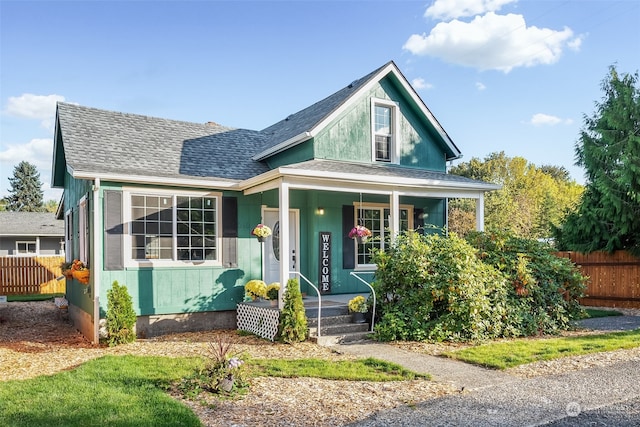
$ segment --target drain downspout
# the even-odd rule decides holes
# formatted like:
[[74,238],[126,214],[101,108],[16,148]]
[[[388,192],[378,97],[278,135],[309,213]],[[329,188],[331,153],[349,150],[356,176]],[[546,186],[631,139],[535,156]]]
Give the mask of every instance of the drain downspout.
[[100,289],[100,280],[102,268],[102,258],[97,255],[103,253],[97,249],[102,246],[100,238],[100,217],[99,213],[102,205],[99,198],[100,188],[100,178],[95,178],[93,188],[93,200],[92,207],[93,211],[92,232],[92,242],[91,257],[93,273],[92,272],[93,282],[93,344],[99,344],[100,305],[99,301]]

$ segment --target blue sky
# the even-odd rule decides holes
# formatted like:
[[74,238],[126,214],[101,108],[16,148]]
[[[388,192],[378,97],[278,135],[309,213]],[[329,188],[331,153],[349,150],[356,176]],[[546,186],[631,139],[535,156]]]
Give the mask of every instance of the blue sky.
[[574,166],[574,146],[585,116],[594,113],[594,103],[602,98],[600,85],[613,63],[620,72],[633,73],[640,69],[640,2],[636,0],[578,0],[316,1],[65,1],[0,0],[0,196],[7,195],[14,166],[24,159],[37,165],[47,199],[59,199],[61,190],[49,190],[55,101],[63,101],[104,109],[196,122],[212,121],[229,126],[259,130],[327,96],[393,59],[464,154],[463,162],[503,150],[510,156],[521,156],[538,165],[549,164],[566,167],[577,181],[583,183],[583,171]]

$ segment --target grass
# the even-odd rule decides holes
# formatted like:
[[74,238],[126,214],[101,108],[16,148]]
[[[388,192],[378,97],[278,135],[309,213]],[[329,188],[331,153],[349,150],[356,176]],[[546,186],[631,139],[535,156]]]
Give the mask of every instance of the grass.
[[607,310],[597,309],[585,308],[586,316],[586,318],[595,318],[615,316],[620,316],[624,314],[620,312],[615,310]]
[[71,371],[20,381],[0,382],[0,425],[16,427],[27,426],[67,427],[80,426],[176,426],[201,426],[198,417],[187,407],[169,396],[165,391],[169,384],[190,373],[196,366],[198,359],[178,358],[126,356],[108,356],[90,361]]
[[54,297],[64,297],[64,293],[59,293],[57,294],[40,294],[18,295],[11,295],[7,296],[7,302],[23,302],[38,301],[53,300]]
[[[200,426],[200,420],[189,408],[169,396],[166,391],[171,384],[192,374],[196,368],[202,364],[202,358],[179,358],[140,356],[107,356],[84,363],[76,369],[49,376],[42,376],[29,380],[0,382],[0,426],[93,427],[108,425],[112,427]],[[361,360],[335,362],[316,359],[283,360],[279,359],[256,359],[248,361],[251,376],[308,377],[362,381],[393,381],[429,377],[414,373],[394,364],[370,358]]]
[[521,339],[505,342],[485,344],[457,351],[445,353],[445,356],[471,363],[497,369],[505,369],[534,362],[550,360],[565,357],[593,353],[640,347],[640,329],[632,331],[570,337],[543,339]]
[[418,379],[430,379],[429,375],[418,374],[408,370],[396,364],[371,358],[354,360],[333,362],[319,359],[297,359],[293,360],[273,359],[255,359],[250,361],[252,375],[290,378],[301,377],[310,377],[334,380],[369,381],[398,381]]

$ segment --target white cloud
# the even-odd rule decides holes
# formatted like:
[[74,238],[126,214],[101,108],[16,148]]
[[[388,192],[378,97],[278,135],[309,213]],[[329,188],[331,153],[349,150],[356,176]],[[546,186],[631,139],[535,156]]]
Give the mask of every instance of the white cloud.
[[500,10],[502,6],[517,1],[515,0],[436,0],[430,7],[426,9],[424,16],[444,21],[455,18],[481,15],[487,12],[494,12]]
[[22,161],[27,161],[36,166],[39,171],[47,170],[50,171],[51,169],[53,146],[53,139],[33,139],[26,144],[8,144],[6,149],[0,152],[0,164],[3,170],[12,172],[14,167]]
[[430,89],[434,86],[430,83],[428,83],[422,78],[414,78],[411,83],[413,87],[417,90],[424,89]]
[[546,125],[553,126],[564,123],[568,125],[573,123],[573,119],[563,119],[556,116],[546,114],[542,113],[537,113],[532,116],[529,123],[533,125],[540,126]]
[[477,90],[482,91],[484,91],[486,89],[486,85],[480,82],[476,82],[476,86]]
[[573,37],[573,31],[566,27],[560,31],[532,26],[527,27],[524,17],[516,14],[498,15],[491,11],[483,16],[476,16],[470,23],[457,20],[437,24],[429,34],[412,34],[402,48],[416,55],[426,55],[440,58],[446,62],[476,68],[482,70],[494,69],[508,73],[515,67],[523,66],[528,67],[541,64],[551,64],[557,62],[566,46],[579,46],[579,40]]
[[27,93],[17,97],[9,97],[5,112],[10,115],[24,118],[40,120],[43,127],[52,131],[55,113],[56,102],[61,101],[65,101],[65,97],[58,95],[36,95]]
[[45,194],[45,200],[59,198],[61,191],[57,189],[51,189],[50,185],[52,161],[53,143],[53,139],[34,139],[24,144],[4,144],[4,150],[0,152],[0,180],[0,198],[8,193],[8,178],[12,176],[15,167],[22,161],[27,161],[35,166],[40,174],[40,179],[43,185],[42,187]]

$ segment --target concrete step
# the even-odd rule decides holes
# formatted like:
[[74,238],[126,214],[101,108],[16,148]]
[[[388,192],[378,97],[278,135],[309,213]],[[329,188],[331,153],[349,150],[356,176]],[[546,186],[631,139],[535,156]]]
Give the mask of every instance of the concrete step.
[[[369,325],[365,323],[344,323],[342,324],[327,325],[321,324],[321,335],[340,335],[349,333],[362,332],[367,332],[369,329]],[[317,326],[315,327],[309,328],[310,332],[310,335],[317,335]]]
[[[349,314],[343,314],[345,315],[327,316],[322,315],[321,321],[321,325],[324,326],[340,324],[346,324],[351,323],[353,317]],[[317,317],[307,317],[307,323],[310,328],[317,326]]]
[[[322,318],[327,317],[345,315],[349,314],[348,308],[347,304],[341,305],[323,306],[321,310],[321,314]],[[318,307],[306,307],[305,312],[308,319],[317,318],[318,314]]]
[[339,344],[352,343],[359,343],[367,341],[371,341],[369,337],[370,332],[357,332],[347,333],[336,335],[323,335],[319,337],[315,336],[311,336],[309,340],[318,344],[322,346],[331,346]]

